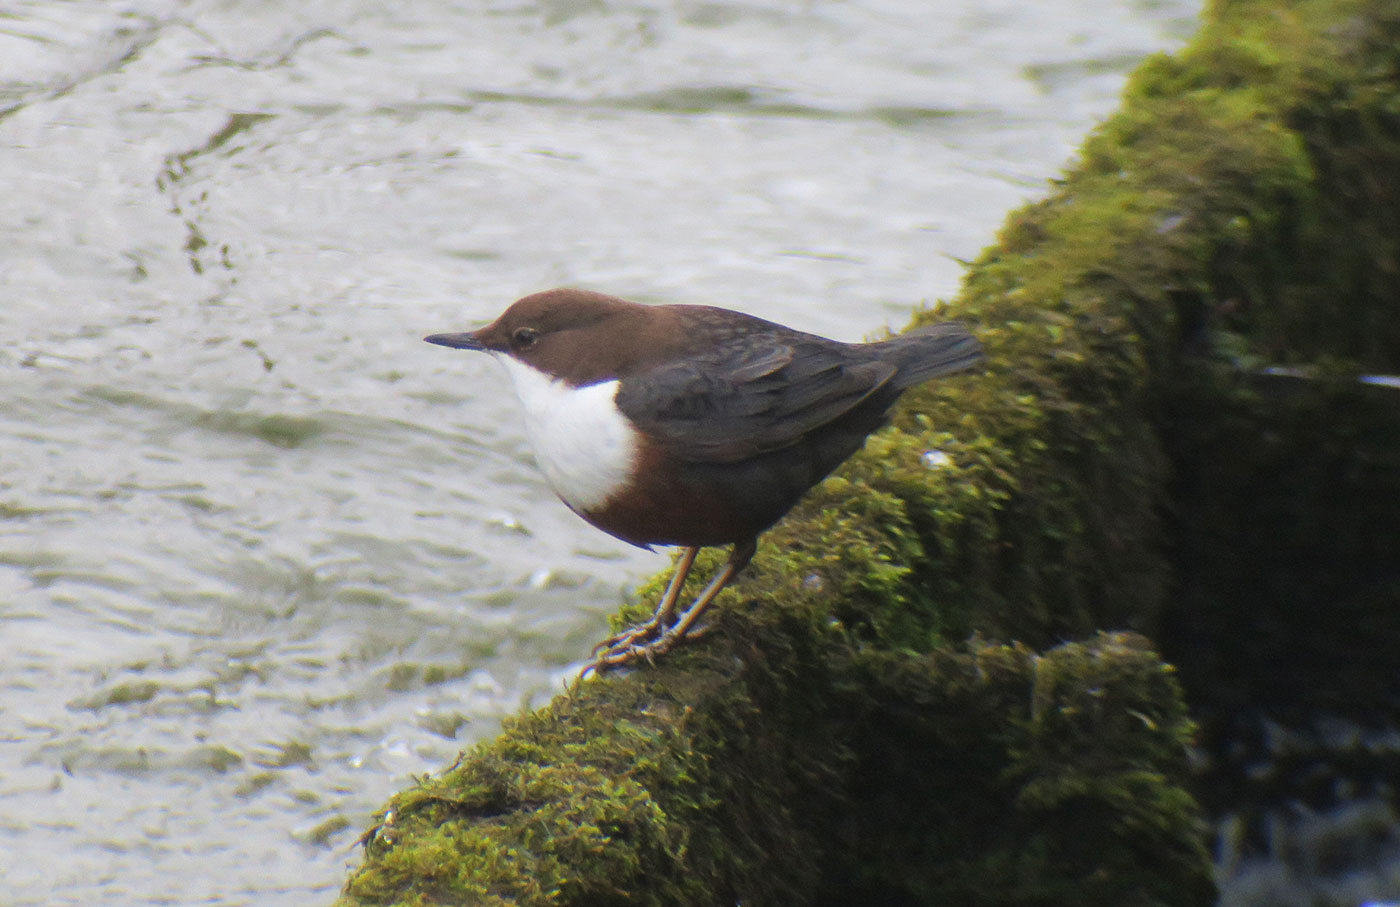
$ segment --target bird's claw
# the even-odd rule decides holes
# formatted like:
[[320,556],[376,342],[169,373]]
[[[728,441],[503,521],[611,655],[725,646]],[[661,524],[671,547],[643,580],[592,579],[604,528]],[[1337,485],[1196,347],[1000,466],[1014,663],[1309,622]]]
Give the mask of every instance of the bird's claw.
[[600,653],[631,645],[637,641],[655,638],[658,634],[660,622],[654,618],[641,624],[629,628],[605,639],[592,648],[590,655],[596,657]]
[[[655,626],[643,634],[644,627],[637,627],[627,633],[619,634],[621,641],[595,650],[595,658],[583,670],[584,677],[589,673],[602,674],[612,669],[631,665],[643,659],[649,664],[654,665],[656,658],[670,651],[681,638],[671,629],[657,634]],[[649,642],[639,644],[639,640],[650,638]]]
[[601,674],[613,668],[633,664],[644,658],[653,665],[656,658],[669,652],[683,640],[699,637],[709,630],[709,624],[697,626],[698,621],[717,595],[748,562],[754,553],[755,541],[750,540],[736,544],[728,560],[689,607],[677,615],[675,608],[677,597],[698,548],[687,548],[660,605],[648,621],[609,637],[593,649],[591,662],[581,671],[581,677],[592,673]]
[[694,625],[686,632],[685,639],[698,639],[708,634],[713,629],[714,625],[710,620],[706,622]]

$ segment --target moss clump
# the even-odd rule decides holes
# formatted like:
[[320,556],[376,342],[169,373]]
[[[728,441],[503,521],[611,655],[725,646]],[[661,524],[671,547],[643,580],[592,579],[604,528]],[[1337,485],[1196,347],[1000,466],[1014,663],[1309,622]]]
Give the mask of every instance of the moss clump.
[[[1388,0],[1217,1],[1200,35],[1183,53],[1151,59],[1133,79],[1123,110],[1086,142],[1081,159],[1053,197],[1011,215],[998,243],[973,266],[957,309],[985,342],[987,370],[912,391],[897,420],[765,538],[752,567],[721,598],[713,634],[650,669],[589,684],[512,724],[448,772],[396,797],[345,890],[344,904],[1065,904],[1206,904],[1213,896],[1196,808],[1183,783],[1187,723],[1172,674],[1132,636],[1091,636],[1100,626],[1176,632],[1221,599],[1205,590],[1227,573],[1228,559],[1182,542],[1188,531],[1220,543],[1252,528],[1210,511],[1216,485],[1186,481],[1233,457],[1225,476],[1243,476],[1273,422],[1247,376],[1258,364],[1305,364],[1335,375],[1396,368],[1400,354],[1393,290],[1400,253],[1400,11]],[[1300,458],[1289,470],[1300,482],[1347,461],[1334,445],[1323,459]],[[1241,646],[1239,620],[1224,620],[1210,646]],[[1208,659],[1192,665],[1198,691],[1214,687]],[[964,645],[977,632],[1027,645]],[[1388,488],[1394,473],[1383,455],[1370,476]],[[1336,380],[1326,401],[1358,399]],[[1366,450],[1386,450],[1383,433],[1366,435]],[[1243,588],[1239,607],[1256,605],[1255,589]]]
[[885,653],[862,658],[858,700],[846,702],[857,761],[848,777],[855,779],[842,856],[819,903],[1000,904],[1204,904],[1214,896],[1194,802],[1187,791],[1181,753],[1191,728],[1172,673],[1135,635],[1099,635],[1086,644],[1067,644],[1038,655],[1025,647],[976,644],[956,655],[944,651],[915,660]]

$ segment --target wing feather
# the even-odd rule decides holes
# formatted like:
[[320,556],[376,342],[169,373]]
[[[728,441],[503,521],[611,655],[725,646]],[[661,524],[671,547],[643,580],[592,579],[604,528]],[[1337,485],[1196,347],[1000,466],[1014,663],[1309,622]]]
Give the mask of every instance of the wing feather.
[[810,432],[844,415],[892,379],[898,368],[878,360],[853,361],[849,346],[814,338],[797,342],[732,345],[701,356],[670,363],[622,382],[615,402],[642,432],[667,446],[673,455],[699,462],[735,462],[792,445]]

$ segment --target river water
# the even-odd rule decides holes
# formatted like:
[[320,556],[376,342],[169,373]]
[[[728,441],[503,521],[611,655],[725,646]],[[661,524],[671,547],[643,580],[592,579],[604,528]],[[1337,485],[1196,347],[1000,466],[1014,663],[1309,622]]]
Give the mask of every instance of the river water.
[[495,731],[501,717],[558,691],[629,589],[666,562],[592,530],[553,500],[533,468],[503,375],[485,358],[421,344],[422,334],[474,327],[526,292],[569,283],[649,301],[720,303],[850,341],[905,322],[912,306],[953,295],[964,261],[989,242],[1008,209],[1040,193],[1093,124],[1113,109],[1125,74],[1148,52],[1177,45],[1194,27],[1196,0],[957,0],[936,6],[907,0],[519,0],[273,3],[250,0],[12,0],[0,10],[0,720],[0,905],[305,904],[330,901],[358,855],[353,841],[387,794]]

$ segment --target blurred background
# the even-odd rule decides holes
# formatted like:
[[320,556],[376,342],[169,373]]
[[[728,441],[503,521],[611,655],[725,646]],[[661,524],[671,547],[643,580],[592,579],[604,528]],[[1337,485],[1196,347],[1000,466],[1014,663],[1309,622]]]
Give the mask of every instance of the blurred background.
[[522,294],[567,283],[647,301],[721,304],[845,340],[859,340],[955,293],[963,264],[989,242],[1009,209],[1042,193],[1145,54],[1176,46],[1194,29],[1195,0],[1047,0],[1041,3],[890,0],[419,0],[413,3],[53,0],[9,3],[0,15],[0,882],[0,905],[305,904],[330,901],[358,853],[354,841],[387,794],[497,730],[501,717],[558,693],[629,590],[667,562],[593,530],[555,501],[533,468],[505,378],[488,359],[424,345],[422,334],[476,327]]

